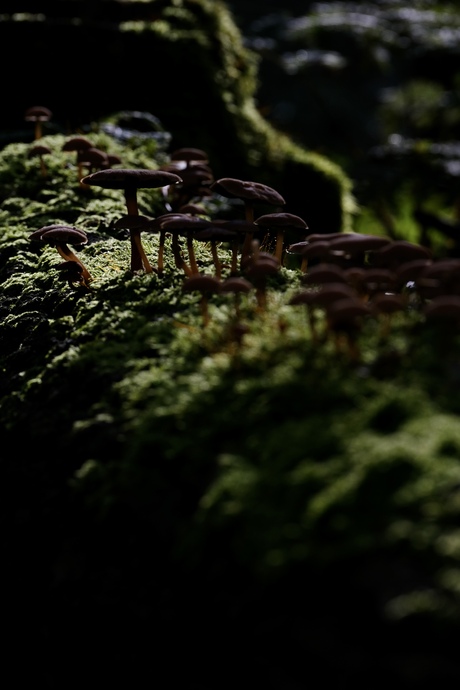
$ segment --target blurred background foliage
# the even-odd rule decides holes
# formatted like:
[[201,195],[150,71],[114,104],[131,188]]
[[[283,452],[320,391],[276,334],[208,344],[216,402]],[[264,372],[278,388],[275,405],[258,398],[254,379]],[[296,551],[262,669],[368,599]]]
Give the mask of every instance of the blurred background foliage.
[[460,121],[460,17],[456,3],[421,0],[416,5],[399,0],[382,0],[375,2],[250,2],[233,0],[228,3],[245,38],[245,45],[259,56],[259,75],[258,104],[265,117],[278,128],[294,137],[300,143],[339,162],[355,182],[355,192],[362,208],[358,226],[365,231],[383,229],[393,235],[452,247],[459,231]]

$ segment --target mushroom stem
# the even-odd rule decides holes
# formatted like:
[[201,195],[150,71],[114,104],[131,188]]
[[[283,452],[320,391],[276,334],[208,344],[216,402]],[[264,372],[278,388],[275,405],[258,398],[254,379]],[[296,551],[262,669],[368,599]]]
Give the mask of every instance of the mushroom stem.
[[141,235],[140,230],[131,228],[130,231],[131,255],[131,271],[134,272],[144,269],[146,273],[152,273],[153,269],[145,253],[141,240]]
[[178,236],[175,232],[172,237],[172,249],[174,257],[176,267],[183,270],[186,276],[190,277],[193,273],[191,269],[184,260],[181,254],[181,251],[178,240]]
[[60,256],[67,261],[73,261],[80,265],[82,269],[82,275],[86,284],[91,281],[92,277],[87,269],[74,253],[68,246],[66,243],[59,243],[55,246]]
[[193,240],[193,236],[191,232],[187,234],[187,246],[189,259],[190,263],[191,273],[194,274],[198,274],[199,272],[198,266],[196,262],[196,258],[194,248]]
[[125,201],[127,208],[127,213],[130,215],[139,215],[137,196],[137,191],[136,187],[128,185],[124,190]]
[[159,244],[157,260],[157,267],[158,275],[163,275],[164,269],[164,252],[166,236],[166,229],[160,229],[159,238]]
[[215,277],[219,278],[220,280],[222,272],[222,267],[218,254],[216,241],[215,240],[211,240],[211,250],[213,261],[215,268]]

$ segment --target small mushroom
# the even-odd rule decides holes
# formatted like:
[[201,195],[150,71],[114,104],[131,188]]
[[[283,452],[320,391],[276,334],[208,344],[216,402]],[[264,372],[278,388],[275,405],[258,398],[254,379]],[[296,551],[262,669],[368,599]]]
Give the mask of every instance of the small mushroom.
[[258,240],[253,240],[252,245],[252,251],[242,263],[245,276],[256,287],[256,298],[259,312],[265,311],[267,304],[267,288],[269,278],[275,275],[279,272],[280,265],[278,260],[272,254],[260,251]]
[[359,298],[355,297],[345,297],[345,298],[334,301],[328,306],[327,311],[328,328],[333,333],[337,352],[341,351],[342,342],[345,342],[346,349],[351,359],[356,360],[360,359],[360,353],[357,342],[357,337],[361,328],[363,318],[371,313],[371,308]]
[[73,152],[76,154],[75,161],[77,168],[77,172],[79,183],[83,175],[83,165],[78,155],[83,151],[92,148],[93,144],[86,137],[80,136],[75,136],[66,140],[62,146],[61,150],[65,152]]
[[[212,223],[205,219],[195,216],[185,214],[176,214],[165,218],[161,225],[164,230],[177,234],[183,234],[186,238],[187,248],[191,274],[197,274],[199,271],[196,261],[194,246],[193,242],[196,232],[205,229],[212,227]],[[180,262],[182,267],[183,268],[182,262]]]
[[235,314],[238,321],[240,317],[240,294],[250,292],[254,287],[252,283],[240,276],[229,276],[221,283],[220,290],[223,293],[232,293],[234,296],[234,300]]
[[[109,168],[92,173],[82,179],[83,184],[97,186],[107,189],[116,189],[123,190],[128,215],[139,215],[137,195],[137,190],[143,188],[160,188],[166,185],[180,184],[181,179],[178,175],[164,171],[141,169],[115,169]],[[133,273],[144,268],[143,259],[144,252],[141,244],[140,229],[134,228],[130,230],[131,252],[131,259],[130,268]]]
[[52,112],[47,108],[43,106],[32,106],[26,110],[24,117],[26,121],[34,122],[35,127],[34,130],[34,139],[37,140],[41,138],[42,136],[43,123],[49,121],[52,116]]
[[38,241],[55,246],[60,256],[66,261],[73,261],[80,265],[84,285],[88,286],[92,279],[92,277],[83,263],[68,246],[68,244],[79,246],[86,244],[88,240],[86,233],[72,226],[55,224],[45,226],[31,233],[29,237],[30,241]]
[[44,177],[47,177],[48,171],[44,160],[44,156],[48,155],[52,152],[49,147],[41,144],[35,144],[29,149],[28,154],[28,158],[32,158],[36,157],[39,159],[41,175]]
[[184,292],[190,292],[197,291],[201,293],[200,306],[203,327],[207,327],[209,323],[209,311],[208,304],[210,295],[219,292],[221,284],[220,280],[213,276],[203,274],[199,274],[188,277],[184,282],[182,288]]
[[274,254],[280,263],[282,263],[284,244],[284,239],[287,232],[294,232],[301,235],[304,239],[308,227],[305,221],[300,217],[290,213],[280,212],[261,215],[253,222],[259,227],[269,230],[274,230],[276,233],[276,240]]
[[[221,196],[229,198],[240,199],[244,204],[246,222],[254,223],[254,219],[255,206],[261,204],[278,207],[284,206],[286,202],[282,195],[274,189],[261,183],[226,177],[218,179],[210,187],[211,191]],[[246,256],[249,253],[253,237],[252,233],[248,233],[245,238],[242,250],[242,257]]]
[[217,249],[219,242],[233,242],[237,236],[236,232],[220,225],[216,225],[210,222],[208,227],[197,231],[193,237],[198,241],[210,242],[212,256],[215,269],[215,274],[217,278],[220,278],[222,274],[222,264]]
[[[133,233],[140,233],[146,230],[154,231],[153,223],[153,219],[149,217],[141,215],[135,215],[125,214],[114,222],[114,228],[119,229],[125,229],[129,231],[131,238]],[[146,254],[143,246],[141,242],[139,242],[139,250],[141,255],[142,263],[146,273],[152,273],[154,270],[151,265]]]

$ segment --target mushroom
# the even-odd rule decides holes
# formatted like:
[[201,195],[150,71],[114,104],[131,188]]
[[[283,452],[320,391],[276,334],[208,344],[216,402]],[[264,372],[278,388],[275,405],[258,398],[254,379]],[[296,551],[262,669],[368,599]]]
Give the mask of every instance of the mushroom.
[[460,295],[443,295],[434,298],[425,306],[423,312],[426,319],[431,322],[442,323],[449,328],[458,331],[460,324]]
[[406,304],[404,297],[398,294],[380,292],[374,295],[368,304],[373,312],[382,322],[381,330],[380,333],[381,337],[385,337],[389,334],[391,326],[392,315],[397,312],[401,312],[405,310]]
[[209,229],[212,225],[211,221],[195,216],[184,213],[182,214],[179,213],[170,217],[166,217],[162,224],[162,228],[168,231],[186,235],[187,248],[190,265],[191,273],[195,274],[199,273],[194,250],[193,240],[196,232],[203,230]]
[[31,233],[29,237],[30,241],[40,241],[55,246],[60,256],[66,261],[72,261],[78,263],[81,268],[83,285],[88,286],[92,279],[92,277],[83,263],[68,246],[68,244],[77,245],[77,246],[86,244],[88,240],[86,233],[72,226],[55,224],[45,226]]
[[290,213],[280,212],[261,215],[253,222],[258,226],[267,230],[276,230],[276,240],[274,254],[280,263],[282,262],[285,234],[289,231],[293,231],[305,238],[305,232],[308,228],[306,222],[300,217]]
[[38,157],[39,160],[41,173],[43,177],[46,177],[48,173],[45,162],[43,157],[51,153],[51,149],[45,145],[39,144],[35,144],[29,149],[28,154],[28,158]]
[[65,152],[75,152],[76,154],[75,162],[76,162],[78,174],[78,180],[80,181],[83,175],[83,165],[79,158],[79,153],[85,150],[92,148],[93,144],[85,137],[81,136],[75,136],[66,140],[62,146],[61,150]]
[[[107,189],[123,189],[128,215],[139,215],[137,195],[137,190],[143,188],[160,188],[166,185],[173,185],[181,182],[181,178],[174,173],[156,170],[138,169],[113,169],[109,168],[92,173],[82,179],[83,184],[97,186]],[[140,228],[132,228],[130,232],[131,252],[131,261],[130,268],[133,273],[144,268],[143,258],[145,254],[141,245]],[[148,266],[144,266],[148,272]]]
[[[272,188],[261,183],[250,181],[246,181],[234,178],[227,177],[216,180],[210,187],[211,191],[221,196],[242,200],[245,208],[245,220],[254,224],[254,213],[255,205],[261,204],[265,204],[277,207],[284,206],[286,202],[282,195]],[[249,253],[253,237],[252,233],[248,233],[245,238],[242,250],[242,257],[244,257]]]
[[220,225],[216,225],[209,221],[209,227],[197,231],[194,236],[197,241],[209,241],[210,243],[212,256],[215,269],[215,274],[217,278],[220,278],[222,273],[222,264],[218,255],[217,246],[219,242],[233,242],[237,236],[236,232]]
[[221,283],[220,290],[223,293],[232,293],[234,296],[234,300],[235,314],[238,321],[240,317],[240,297],[241,293],[248,293],[254,288],[253,284],[241,276],[230,276]]
[[256,287],[256,298],[259,312],[265,311],[267,303],[267,287],[269,278],[278,273],[280,266],[279,261],[272,254],[260,251],[258,240],[253,240],[251,244],[251,251],[243,262],[243,269],[247,279]]
[[349,355],[351,359],[356,360],[360,358],[360,354],[357,342],[357,337],[362,325],[362,319],[371,313],[370,307],[357,297],[345,297],[341,299],[333,301],[327,308],[327,314],[328,328],[334,335],[336,350],[339,354],[341,350],[341,344],[344,340]]
[[222,219],[214,220],[214,225],[225,229],[231,231],[233,235],[231,255],[231,262],[230,275],[237,275],[238,271],[238,257],[241,239],[243,239],[243,245],[248,234],[253,239],[255,234],[259,234],[259,228],[252,222],[241,219],[232,219],[226,220]]
[[26,121],[30,121],[35,123],[34,135],[34,139],[37,140],[41,138],[42,134],[42,128],[43,122],[49,121],[52,116],[52,112],[48,108],[41,106],[32,106],[26,110],[24,117]]
[[209,296],[214,293],[218,293],[220,290],[221,283],[219,279],[214,276],[199,274],[188,277],[184,282],[182,288],[183,292],[188,292],[197,291],[201,293],[200,304],[203,328],[207,326],[209,322],[209,311],[208,306]]
[[[100,170],[110,168],[108,157],[106,152],[96,147],[91,147],[80,150],[77,154],[77,158],[80,171],[86,166],[91,174],[95,170]],[[82,185],[85,186],[82,179],[81,181]]]
[[345,271],[337,265],[326,262],[321,262],[309,270],[308,273],[302,275],[300,280],[304,284],[320,284],[330,282],[346,282]]
[[[141,215],[135,215],[125,214],[114,222],[113,227],[117,229],[127,229],[132,237],[132,233],[140,233],[144,230],[154,230],[153,224],[153,219],[149,217]],[[141,254],[142,264],[146,273],[152,273],[154,271],[145,253],[142,243],[140,241],[139,246],[139,250]]]

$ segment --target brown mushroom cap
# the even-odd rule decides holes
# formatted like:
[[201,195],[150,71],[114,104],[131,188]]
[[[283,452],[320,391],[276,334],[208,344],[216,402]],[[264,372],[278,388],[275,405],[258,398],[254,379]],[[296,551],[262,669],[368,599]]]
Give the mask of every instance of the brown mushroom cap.
[[194,161],[208,161],[208,157],[207,153],[203,150],[198,148],[188,147],[183,147],[173,151],[170,155],[170,160],[175,161],[183,161],[187,163]]
[[87,148],[81,149],[77,151],[77,161],[82,164],[93,166],[99,166],[108,165],[108,158],[106,152],[103,151],[95,147],[92,146]]
[[71,152],[74,151],[80,151],[94,147],[93,144],[85,137],[79,136],[71,137],[71,138],[64,142],[61,149],[63,151]]
[[71,226],[56,224],[45,226],[31,233],[28,239],[35,241],[42,241],[50,244],[67,243],[74,245],[79,245],[86,244],[88,240],[86,233],[83,231]]
[[424,315],[429,320],[436,320],[443,321],[457,326],[460,321],[460,296],[456,295],[444,295],[433,298],[424,308]]
[[276,213],[270,213],[259,216],[254,222],[257,225],[267,229],[284,229],[303,230],[308,229],[306,222],[300,217],[294,214],[283,212],[278,212]]
[[228,198],[238,198],[247,201],[270,204],[276,206],[285,205],[285,199],[277,191],[270,187],[261,183],[250,181],[245,181],[234,178],[220,178],[213,183],[210,188],[215,193]]
[[350,254],[363,252],[380,249],[391,242],[390,238],[381,236],[357,233],[343,233],[341,236],[330,239],[330,246],[331,250],[341,250]]
[[157,188],[182,182],[182,178],[174,173],[160,170],[134,169],[118,169],[109,169],[97,171],[86,176],[82,180],[83,184],[97,186],[109,189],[122,189],[131,188],[135,189],[148,188]]
[[405,307],[405,300],[400,294],[384,293],[383,292],[375,295],[369,304],[374,313],[391,314],[398,311],[404,311]]
[[38,144],[36,144],[31,147],[28,152],[28,158],[50,154],[52,152],[50,148],[44,145]]
[[221,284],[220,289],[221,292],[225,293],[229,292],[233,293],[250,292],[253,288],[253,284],[244,278],[240,276],[230,276],[224,280]]
[[30,121],[48,121],[52,116],[52,111],[44,106],[32,106],[25,111],[25,120]]
[[221,283],[219,279],[210,275],[198,274],[187,278],[184,282],[182,286],[183,291],[187,292],[196,291],[203,293],[216,293],[220,291]]
[[374,252],[373,257],[373,261],[375,265],[392,267],[397,266],[405,262],[417,259],[431,259],[431,253],[426,247],[403,240],[396,240],[391,242]]
[[154,219],[150,217],[142,215],[137,215],[125,214],[119,218],[113,223],[113,227],[117,229],[130,229],[153,230],[157,229],[154,224]]
[[301,282],[307,284],[320,284],[330,282],[346,282],[346,278],[344,270],[334,264],[326,263],[321,263],[309,269],[308,273],[301,277]]

